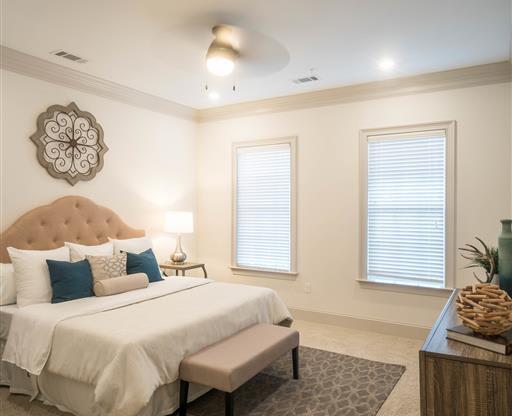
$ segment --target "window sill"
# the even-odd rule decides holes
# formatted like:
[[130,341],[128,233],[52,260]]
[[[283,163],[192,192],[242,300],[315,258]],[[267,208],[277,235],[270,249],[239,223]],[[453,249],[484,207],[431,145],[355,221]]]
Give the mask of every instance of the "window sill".
[[402,284],[379,282],[372,281],[364,279],[357,279],[357,280],[361,286],[369,289],[376,290],[388,291],[400,293],[404,293],[439,297],[446,298],[450,296],[454,289],[450,288],[436,288],[419,286],[415,286]]
[[298,273],[296,272],[289,272],[272,270],[264,269],[259,269],[247,268],[235,266],[230,266],[231,271],[234,275],[247,276],[257,277],[278,279],[289,280],[295,280]]

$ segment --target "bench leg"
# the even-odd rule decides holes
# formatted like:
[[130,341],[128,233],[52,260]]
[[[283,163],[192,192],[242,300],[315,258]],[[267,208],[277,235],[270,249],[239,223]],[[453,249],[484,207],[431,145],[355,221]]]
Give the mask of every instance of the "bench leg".
[[226,392],[225,395],[225,416],[234,416],[234,397],[233,393]]
[[292,349],[292,354],[293,372],[293,379],[298,380],[299,378],[299,347],[295,347],[297,348]]
[[180,382],[180,399],[179,416],[186,416],[187,412],[188,391],[189,387],[189,382],[182,380]]

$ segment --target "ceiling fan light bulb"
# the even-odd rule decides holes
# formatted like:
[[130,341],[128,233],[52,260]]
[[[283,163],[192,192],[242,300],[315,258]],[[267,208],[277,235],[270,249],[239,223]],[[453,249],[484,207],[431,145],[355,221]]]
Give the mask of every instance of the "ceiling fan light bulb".
[[209,71],[213,74],[217,76],[226,76],[232,73],[234,69],[234,61],[225,57],[215,56],[213,57],[207,58],[207,67]]
[[233,72],[235,64],[235,60],[237,56],[237,52],[232,48],[228,46],[220,44],[215,40],[210,47],[207,53],[206,58],[206,62],[208,70],[213,74],[217,76],[225,76],[230,74]]

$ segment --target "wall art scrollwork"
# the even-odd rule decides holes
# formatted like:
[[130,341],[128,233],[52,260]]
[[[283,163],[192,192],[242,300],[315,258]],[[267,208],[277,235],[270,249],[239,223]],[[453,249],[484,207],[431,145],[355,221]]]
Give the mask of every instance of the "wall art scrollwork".
[[103,168],[103,156],[109,150],[103,139],[104,134],[102,128],[91,113],[80,110],[73,101],[69,106],[52,105],[44,113],[40,114],[37,120],[37,131],[29,138],[36,144],[38,161],[49,173],[53,177],[67,180],[72,186],[81,180],[91,180]]

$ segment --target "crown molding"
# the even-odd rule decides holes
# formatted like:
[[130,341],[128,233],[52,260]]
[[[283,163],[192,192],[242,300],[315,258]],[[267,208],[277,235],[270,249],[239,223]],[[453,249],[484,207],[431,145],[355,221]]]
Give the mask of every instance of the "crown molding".
[[67,67],[0,45],[0,67],[6,70],[35,78],[113,100],[169,115],[190,120],[197,121],[197,110],[144,92]]
[[351,102],[382,98],[401,95],[407,95],[491,84],[511,82],[511,65],[509,61],[500,62],[438,72],[413,76],[378,81],[323,90],[244,103],[212,108],[198,110],[198,122],[207,122],[231,118],[264,114],[340,104]]
[[511,82],[511,63],[507,61],[426,74],[378,81],[311,92],[205,109],[196,109],[110,81],[67,67],[0,45],[0,68],[49,82],[161,113],[199,122],[207,122],[231,118],[319,107],[394,96],[414,94],[491,84]]

